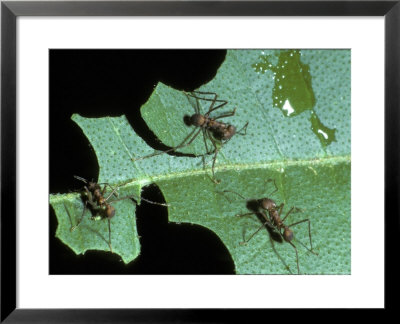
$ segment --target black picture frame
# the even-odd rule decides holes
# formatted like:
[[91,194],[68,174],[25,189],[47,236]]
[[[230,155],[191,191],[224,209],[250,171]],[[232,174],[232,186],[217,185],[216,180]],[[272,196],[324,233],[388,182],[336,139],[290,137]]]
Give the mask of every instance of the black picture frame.
[[[399,172],[399,130],[400,68],[399,64],[400,50],[400,1],[394,1],[136,1],[120,2],[104,1],[100,2],[24,1],[1,1],[1,8],[1,321],[6,323],[43,322],[59,323],[114,322],[122,323],[127,322],[238,322],[245,311],[233,310],[205,310],[127,309],[80,310],[66,309],[16,309],[16,302],[16,162],[16,45],[17,37],[16,20],[18,16],[384,16],[385,20],[385,246],[385,283],[391,283],[385,287],[385,308],[390,308],[395,302],[390,300],[390,287],[395,287],[398,280],[388,264],[392,255],[397,255],[390,241],[399,236],[399,194],[398,190]],[[382,212],[382,207],[378,207],[378,212]]]

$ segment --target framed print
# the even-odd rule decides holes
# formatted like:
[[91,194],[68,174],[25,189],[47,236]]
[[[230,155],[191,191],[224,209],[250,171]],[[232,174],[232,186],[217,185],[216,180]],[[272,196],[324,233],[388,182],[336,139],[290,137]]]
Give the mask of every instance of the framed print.
[[394,246],[388,243],[398,229],[388,214],[396,215],[398,146],[397,130],[399,29],[399,1],[258,1],[38,2],[3,1],[2,6],[2,73],[1,136],[2,140],[1,257],[1,318],[7,322],[68,320],[77,322],[142,320],[167,321],[201,321],[207,308],[216,323],[239,315],[235,309],[300,308],[388,308],[391,303],[384,283],[391,278],[391,267],[385,264]]

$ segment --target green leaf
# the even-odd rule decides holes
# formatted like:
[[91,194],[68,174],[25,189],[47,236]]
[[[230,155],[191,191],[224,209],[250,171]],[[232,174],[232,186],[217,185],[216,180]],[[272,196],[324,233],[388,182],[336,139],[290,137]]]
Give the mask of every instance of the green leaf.
[[[301,90],[306,93],[305,103],[298,104],[302,109],[295,114],[287,114],[276,101],[279,84],[275,78],[277,66],[291,51],[230,50],[215,78],[199,90],[218,93],[219,97],[230,102],[225,106],[213,112],[212,117],[237,108],[235,115],[223,120],[239,128],[249,122],[246,136],[236,135],[223,146],[217,158],[215,172],[220,184],[210,181],[212,154],[205,157],[206,169],[201,156],[205,151],[204,139],[200,134],[192,144],[178,151],[198,156],[186,157],[163,154],[133,162],[132,160],[155,152],[132,129],[125,117],[89,119],[75,115],[71,118],[80,126],[90,141],[97,155],[100,168],[99,182],[106,182],[119,187],[119,197],[131,195],[138,197],[143,186],[153,183],[159,185],[169,206],[169,222],[198,224],[216,232],[231,253],[237,273],[297,273],[295,251],[289,243],[272,241],[267,230],[263,229],[245,245],[240,244],[260,227],[260,222],[255,215],[240,217],[234,215],[249,212],[246,201],[230,190],[250,199],[271,198],[278,204],[285,203],[283,215],[293,206],[298,207],[302,212],[291,213],[284,221],[288,225],[306,218],[311,221],[312,245],[318,256],[308,252],[302,244],[309,247],[308,222],[293,226],[301,273],[314,274],[350,274],[350,52],[346,50],[302,50],[296,62],[287,63],[285,78],[292,78],[284,86],[297,95],[279,93],[295,107]],[[194,100],[183,93],[159,83],[149,100],[141,108],[142,116],[152,130],[163,143],[172,147],[178,145],[194,129],[184,124],[183,117],[194,113],[198,104],[204,113],[209,109],[210,101]],[[72,234],[69,229],[82,214],[83,204],[79,194],[51,195],[51,201],[59,223],[56,235],[77,253],[83,253],[89,249],[107,250],[107,222],[90,220],[88,216]],[[135,224],[134,205],[129,199],[115,202],[116,216],[111,220],[113,252],[120,254],[126,264],[141,253]],[[259,66],[267,56],[269,65],[261,72]],[[332,141],[323,141],[328,130],[334,133]],[[278,191],[274,186],[270,179],[275,179]],[[213,148],[209,141],[208,148]]]
[[[52,195],[50,201],[58,220],[58,226],[56,232],[56,236],[73,250],[77,254],[81,254],[88,250],[97,250],[110,251],[109,243],[108,224],[106,220],[91,220],[89,211],[86,212],[81,224],[72,233],[70,230],[72,226],[76,225],[82,214],[84,206],[80,195],[76,194],[68,194],[64,195]],[[111,219],[112,248],[113,252],[119,254],[126,264],[136,258],[140,253],[140,245],[136,228],[136,218],[132,217],[135,213],[135,205],[129,201],[120,201],[112,205],[118,210],[117,216]],[[131,187],[128,191],[135,191]]]

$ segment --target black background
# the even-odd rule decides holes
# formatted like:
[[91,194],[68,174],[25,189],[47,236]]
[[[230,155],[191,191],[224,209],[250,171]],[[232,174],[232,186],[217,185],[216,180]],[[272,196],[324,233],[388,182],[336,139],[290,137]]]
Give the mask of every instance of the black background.
[[[63,193],[80,190],[83,184],[72,176],[78,175],[87,179],[97,180],[99,170],[95,153],[81,130],[70,118],[74,112],[86,117],[126,116],[134,130],[154,149],[167,149],[150,130],[140,116],[140,107],[147,101],[156,85],[159,81],[179,90],[191,91],[212,79],[225,58],[226,51],[218,50],[50,50],[50,193]],[[218,237],[210,230],[194,225],[168,223],[166,207],[153,205],[143,202],[137,209],[137,227],[141,245],[141,255],[126,266],[118,256],[109,252],[89,251],[82,255],[77,255],[68,247],[55,237],[57,220],[50,206],[50,274],[234,274],[234,265],[228,251]],[[143,197],[155,201],[164,202],[164,198],[156,185],[150,185],[143,190]]]

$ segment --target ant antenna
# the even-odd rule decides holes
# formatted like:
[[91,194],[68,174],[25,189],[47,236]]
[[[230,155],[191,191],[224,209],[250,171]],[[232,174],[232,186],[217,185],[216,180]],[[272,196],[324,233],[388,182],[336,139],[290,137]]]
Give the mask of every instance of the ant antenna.
[[74,175],[74,179],[75,178],[87,184],[89,182],[87,180],[81,177]]

